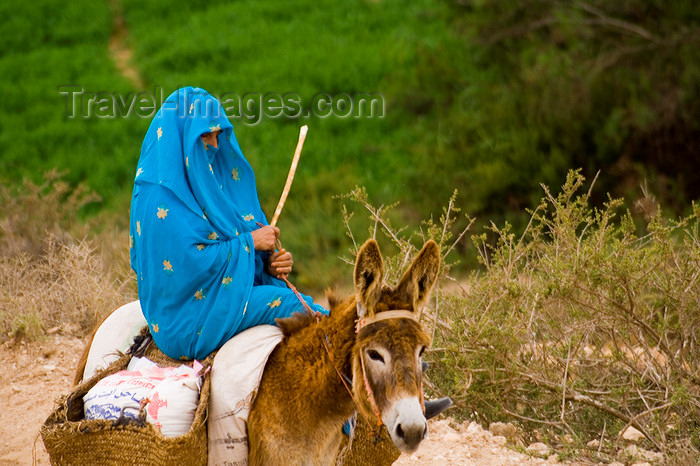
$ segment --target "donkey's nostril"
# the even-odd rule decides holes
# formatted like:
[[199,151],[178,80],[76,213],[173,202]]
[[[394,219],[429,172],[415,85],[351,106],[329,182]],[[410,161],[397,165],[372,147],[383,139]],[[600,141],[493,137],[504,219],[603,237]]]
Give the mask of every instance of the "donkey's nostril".
[[422,440],[426,437],[428,429],[427,422],[423,423],[415,423],[409,422],[407,423],[397,423],[394,429],[394,438],[403,442],[406,449],[405,451],[412,451],[416,449]]

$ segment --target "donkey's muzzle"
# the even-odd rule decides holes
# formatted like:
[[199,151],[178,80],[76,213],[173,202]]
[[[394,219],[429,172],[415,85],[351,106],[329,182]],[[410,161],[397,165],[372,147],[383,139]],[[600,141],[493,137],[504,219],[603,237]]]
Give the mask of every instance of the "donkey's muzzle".
[[403,452],[408,453],[415,451],[428,432],[428,424],[426,419],[423,414],[420,402],[417,397],[402,399],[396,402],[391,410],[391,414],[387,416],[386,423],[393,441],[397,448]]
[[402,440],[408,450],[414,451],[425,437],[428,429],[427,422],[426,422],[421,425],[420,423],[415,423],[405,426],[400,423],[396,425],[395,430],[396,437]]

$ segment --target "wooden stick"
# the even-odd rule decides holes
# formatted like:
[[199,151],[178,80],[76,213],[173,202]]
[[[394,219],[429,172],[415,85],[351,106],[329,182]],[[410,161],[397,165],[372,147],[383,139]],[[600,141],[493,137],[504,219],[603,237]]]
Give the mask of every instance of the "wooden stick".
[[299,137],[294,156],[288,175],[282,194],[271,221],[269,225],[276,226],[277,222],[285,203],[290,190],[301,153],[305,139],[309,127],[305,125],[300,128]]

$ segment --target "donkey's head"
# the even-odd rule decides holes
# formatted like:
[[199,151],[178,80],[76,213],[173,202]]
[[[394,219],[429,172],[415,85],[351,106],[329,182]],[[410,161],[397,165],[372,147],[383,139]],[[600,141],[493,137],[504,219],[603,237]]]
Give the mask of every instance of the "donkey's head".
[[427,433],[427,423],[422,408],[421,359],[422,353],[430,343],[430,339],[419,322],[419,314],[437,278],[440,265],[440,250],[434,241],[428,241],[405,273],[396,287],[392,288],[383,283],[383,262],[378,245],[374,240],[368,240],[358,253],[354,276],[358,318],[358,331],[353,353],[353,389],[364,413],[372,418],[378,415],[386,426],[395,445],[403,452],[413,452]]

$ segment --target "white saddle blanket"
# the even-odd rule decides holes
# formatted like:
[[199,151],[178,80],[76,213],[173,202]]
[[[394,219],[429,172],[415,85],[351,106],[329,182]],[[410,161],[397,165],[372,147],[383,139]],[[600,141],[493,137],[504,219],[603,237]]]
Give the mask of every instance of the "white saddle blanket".
[[223,346],[215,356],[211,377],[211,391],[209,405],[209,417],[207,422],[208,436],[208,466],[246,465],[248,458],[247,418],[264,370],[268,357],[282,338],[282,333],[278,326],[260,325],[249,329],[237,335]]
[[134,338],[147,323],[142,313],[139,301],[135,301],[120,307],[111,313],[96,331],[92,341],[83,376],[83,380],[89,379],[98,371],[106,368],[120,357],[118,352],[124,353],[133,343]]

